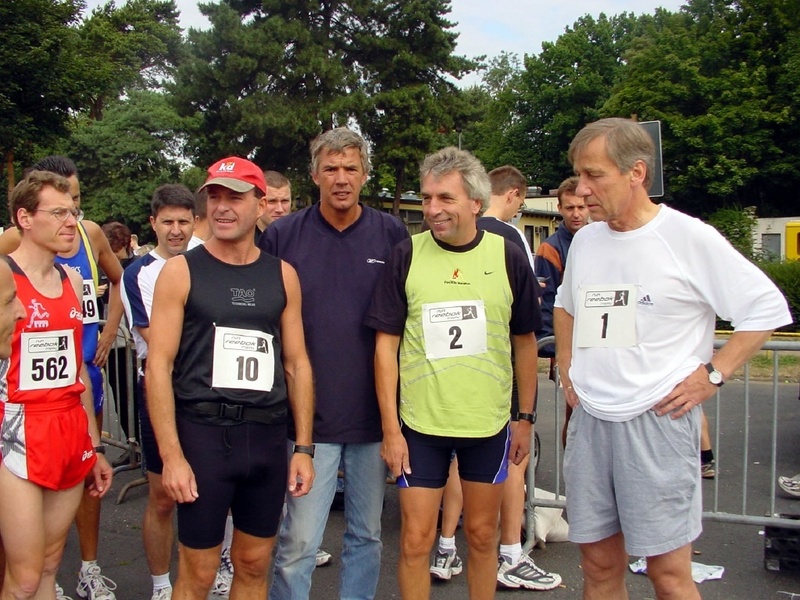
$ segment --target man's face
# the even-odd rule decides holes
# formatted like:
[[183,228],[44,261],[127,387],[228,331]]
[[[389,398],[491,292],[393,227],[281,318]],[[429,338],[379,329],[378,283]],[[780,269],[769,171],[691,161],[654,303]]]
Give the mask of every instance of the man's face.
[[172,206],[164,206],[155,217],[150,216],[150,222],[157,239],[157,250],[164,257],[177,255],[185,251],[195,229],[196,219],[191,210],[187,208]]
[[26,317],[25,310],[16,293],[16,288],[10,267],[4,260],[0,260],[0,359],[5,359],[9,357],[11,352],[11,341],[16,322]]
[[66,253],[70,251],[77,234],[77,218],[72,214],[76,208],[70,193],[60,192],[50,186],[45,186],[39,194],[39,203],[36,212],[19,211],[18,217],[25,226],[24,235],[32,240],[39,246],[55,253]]
[[624,218],[630,209],[633,198],[633,189],[632,185],[633,175],[631,171],[622,173],[610,158],[606,149],[606,138],[602,136],[590,141],[585,148],[575,156],[573,167],[579,178],[576,194],[583,197],[589,213],[593,221],[603,221],[612,222]]
[[481,201],[468,198],[463,182],[463,178],[459,172],[454,171],[437,178],[429,174],[423,178],[421,187],[423,214],[435,238],[453,246],[462,246],[472,241],[477,233],[476,218],[480,211]]
[[69,192],[75,205],[76,210],[81,208],[81,199],[80,186],[79,181],[76,175],[73,175],[66,178],[69,183]]
[[289,186],[285,186],[280,188],[268,187],[266,195],[267,205],[266,211],[260,220],[261,224],[266,227],[276,220],[291,213],[291,190]]
[[558,209],[563,219],[563,224],[570,233],[574,234],[581,228],[588,223],[589,211],[583,198],[568,192],[562,194]]
[[367,179],[367,175],[364,171],[359,150],[354,147],[348,147],[341,153],[335,153],[325,149],[320,153],[316,172],[311,175],[320,190],[320,201],[325,208],[339,212],[349,212],[357,205],[361,189]]
[[506,192],[508,201],[505,205],[505,209],[502,215],[502,221],[510,222],[515,216],[521,212],[525,204],[524,196],[518,188],[513,188]]
[[237,241],[248,235],[252,237],[256,221],[260,218],[266,209],[266,197],[257,198],[254,189],[244,193],[238,192],[220,185],[211,185],[207,188],[208,192],[207,212],[209,225],[213,236],[218,239],[229,241]]

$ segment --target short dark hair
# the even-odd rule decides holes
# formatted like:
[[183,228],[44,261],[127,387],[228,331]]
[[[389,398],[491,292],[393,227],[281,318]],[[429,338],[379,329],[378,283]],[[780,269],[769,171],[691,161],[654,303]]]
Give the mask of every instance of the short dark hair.
[[151,216],[156,217],[161,210],[166,207],[174,207],[183,208],[191,210],[192,214],[196,215],[196,205],[194,196],[190,190],[185,186],[181,184],[164,184],[157,188],[153,194],[151,204]]
[[26,171],[25,176],[32,171],[46,171],[54,173],[66,178],[73,176],[77,176],[78,173],[76,164],[69,157],[58,155],[51,155],[43,158],[33,165]]
[[114,253],[119,252],[122,248],[127,250],[130,255],[131,241],[131,232],[127,226],[117,221],[112,221],[101,226],[102,230],[109,242],[111,248]]
[[498,196],[505,193],[512,188],[517,188],[524,199],[527,191],[527,181],[524,175],[516,168],[510,165],[503,165],[492,170],[488,173],[491,184],[491,194]]
[[264,172],[264,176],[268,188],[278,188],[289,187],[291,190],[291,184],[288,178],[287,178],[282,174],[276,171],[269,170]]
[[559,186],[558,191],[557,189],[558,204],[560,207],[562,196],[566,194],[576,195],[577,186],[579,182],[579,176],[571,176],[563,181]]
[[51,187],[62,193],[69,193],[69,182],[59,174],[48,171],[32,170],[15,186],[9,198],[8,207],[10,216],[14,225],[21,230],[17,221],[17,213],[20,209],[24,209],[29,213],[35,213],[38,209],[41,192],[45,187]]
[[207,205],[208,193],[206,187],[202,187],[196,191],[194,195],[195,215],[198,216],[201,221],[207,219]]

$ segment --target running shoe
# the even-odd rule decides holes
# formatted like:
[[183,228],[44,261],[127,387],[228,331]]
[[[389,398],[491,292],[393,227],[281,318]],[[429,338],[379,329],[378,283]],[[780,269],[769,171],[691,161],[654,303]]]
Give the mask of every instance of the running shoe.
[[528,555],[523,553],[517,564],[513,565],[503,557],[500,558],[497,576],[497,581],[501,587],[516,589],[521,588],[540,591],[551,590],[559,586],[562,580],[561,576],[556,573],[549,573],[536,566],[533,560]]
[[450,580],[453,575],[457,575],[461,573],[463,569],[463,564],[460,558],[455,553],[451,554],[444,553],[437,550],[429,570],[431,575],[442,580]]
[[160,589],[154,590],[151,600],[171,600],[172,587],[165,587]]
[[112,590],[116,589],[117,585],[111,580],[101,574],[101,568],[97,565],[91,565],[88,569],[79,571],[79,579],[76,592],[79,597],[85,600],[116,600],[116,597]]
[[794,497],[800,497],[800,473],[792,477],[780,476],[778,479],[779,486],[788,494]]
[[63,588],[57,583],[55,583],[55,590],[56,600],[74,600],[70,597],[65,595]]
[[213,587],[210,593],[223,598],[229,598],[233,575],[233,567],[230,556],[230,547],[222,551],[220,563]]
[[316,552],[316,566],[319,567],[327,565],[331,563],[332,559],[332,555],[328,552],[320,548]]
[[701,477],[704,479],[714,479],[716,474],[715,465],[715,461],[713,458],[711,461],[707,462],[701,464]]

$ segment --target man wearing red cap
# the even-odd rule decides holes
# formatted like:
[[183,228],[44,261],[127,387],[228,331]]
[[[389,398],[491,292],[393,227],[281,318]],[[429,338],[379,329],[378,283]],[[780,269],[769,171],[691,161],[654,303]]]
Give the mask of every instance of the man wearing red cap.
[[[230,508],[235,526],[231,555],[234,571],[230,598],[266,597],[268,571],[286,488],[293,497],[307,494],[314,480],[312,432],[313,382],[303,334],[300,286],[296,271],[289,264],[260,251],[253,243],[255,223],[266,209],[266,184],[261,169],[246,159],[231,156],[212,165],[203,188],[208,192],[207,213],[212,236],[205,244],[167,262],[156,281],[151,319],[149,353],[146,374],[148,405],[163,465],[162,484],[178,504],[179,572],[172,598],[205,600],[216,576],[227,513]],[[297,436],[291,461],[285,453],[289,404]]]

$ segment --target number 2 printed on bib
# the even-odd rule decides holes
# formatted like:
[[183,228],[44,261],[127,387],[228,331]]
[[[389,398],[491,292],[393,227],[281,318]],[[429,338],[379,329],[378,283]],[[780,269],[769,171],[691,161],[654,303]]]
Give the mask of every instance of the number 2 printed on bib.
[[426,356],[429,359],[437,359],[481,354],[487,352],[487,328],[484,304],[482,300],[467,300],[463,301],[431,303],[422,305],[422,314]]
[[275,372],[275,359],[273,343],[273,336],[256,330],[243,329],[215,326],[213,363],[212,372],[212,387],[217,388],[243,389],[267,392],[272,390]]
[[601,284],[601,285],[580,286],[578,296],[579,300],[575,320],[575,333],[577,347],[583,348],[602,347],[630,347],[636,345],[636,325],[635,320],[636,310],[637,286],[632,284]]

